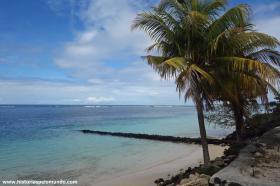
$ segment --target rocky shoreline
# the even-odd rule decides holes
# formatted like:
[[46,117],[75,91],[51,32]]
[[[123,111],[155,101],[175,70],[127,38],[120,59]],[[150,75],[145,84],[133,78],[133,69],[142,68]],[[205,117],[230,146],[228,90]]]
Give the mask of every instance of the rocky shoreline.
[[[252,186],[275,185],[280,185],[280,129],[280,112],[279,107],[276,107],[272,113],[264,113],[256,115],[248,121],[252,124],[245,127],[245,141],[242,143],[235,143],[236,137],[235,132],[227,136],[222,140],[232,142],[228,143],[229,147],[224,153],[224,156],[217,158],[207,166],[200,165],[200,166],[180,171],[181,173],[165,180],[161,178],[156,180],[155,183],[159,186],[206,186],[210,185],[216,186],[233,185],[237,186],[248,185]],[[244,176],[247,176],[247,180],[254,180],[254,183],[245,184],[240,182]],[[237,172],[229,172],[226,177],[224,173],[227,169],[233,169],[235,168]],[[229,179],[235,175],[239,175],[240,176],[233,181]],[[242,166],[243,172],[238,172]],[[262,182],[261,179],[266,179],[266,182]],[[242,160],[243,155],[243,162],[240,162],[240,156]],[[270,183],[272,179],[274,182]],[[246,165],[244,169],[244,165]]]
[[200,165],[196,167],[183,170],[180,173],[165,180],[162,178],[157,179],[154,183],[158,186],[231,186],[273,186],[280,185],[280,127],[277,127],[265,133],[260,137],[256,137],[246,143],[232,144],[224,152],[224,156],[216,158],[215,160],[211,161],[209,165]]
[[227,183],[227,185],[232,185],[265,186],[276,186],[280,185],[280,127],[277,127],[269,131],[259,138],[252,139],[248,145],[240,151],[237,159],[224,169],[211,177],[210,183],[217,185],[217,184],[222,185],[219,183]]
[[185,170],[181,170],[181,172],[180,173],[165,180],[162,178],[157,179],[154,183],[158,186],[208,186],[208,183],[212,175],[213,175],[225,167],[230,163],[236,158],[238,154],[240,149],[246,145],[244,144],[232,144],[229,148],[224,151],[224,156],[220,157],[218,157],[214,160],[210,162],[210,164],[206,166],[202,164],[198,166],[193,168],[189,167]]

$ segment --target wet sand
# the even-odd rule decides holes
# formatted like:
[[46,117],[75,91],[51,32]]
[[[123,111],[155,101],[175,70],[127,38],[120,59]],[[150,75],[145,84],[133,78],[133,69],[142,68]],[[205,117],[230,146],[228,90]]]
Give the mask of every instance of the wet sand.
[[[134,171],[131,171],[126,173],[122,173],[122,175],[116,175],[112,177],[99,180],[92,184],[94,186],[132,186],[130,185],[137,186],[151,186],[155,185],[154,181],[159,178],[166,178],[170,175],[174,175],[180,171],[180,169],[186,169],[189,167],[193,167],[203,162],[202,150],[200,145],[185,145],[189,148],[184,148],[182,147],[180,151],[177,151],[170,154],[162,154],[160,158],[159,157],[160,161],[156,163],[149,166],[143,167],[136,167]],[[219,146],[215,145],[209,145],[210,157],[214,159],[219,156],[223,156],[223,152],[226,147]]]

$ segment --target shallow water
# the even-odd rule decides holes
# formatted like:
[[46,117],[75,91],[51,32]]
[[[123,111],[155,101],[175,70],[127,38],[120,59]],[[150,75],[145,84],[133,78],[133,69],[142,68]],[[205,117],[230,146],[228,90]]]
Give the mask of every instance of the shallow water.
[[[117,173],[127,172],[135,170],[140,167],[151,165],[161,161],[161,154],[167,154],[172,152],[182,146],[176,144],[170,143],[105,136],[89,135],[81,133],[77,129],[85,129],[154,134],[194,137],[199,136],[196,115],[194,107],[171,106],[100,106],[96,107],[80,106],[0,106],[0,177],[2,180],[13,179],[62,179],[95,180],[103,176],[113,175]],[[222,137],[229,131],[212,127],[207,125],[208,136]]]

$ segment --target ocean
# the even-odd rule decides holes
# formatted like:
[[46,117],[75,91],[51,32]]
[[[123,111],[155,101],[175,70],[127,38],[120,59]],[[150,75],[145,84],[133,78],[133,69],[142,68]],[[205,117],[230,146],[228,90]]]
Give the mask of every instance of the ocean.
[[[100,130],[104,131],[154,134],[178,136],[195,137],[199,137],[199,132],[196,115],[195,108],[190,106],[63,106],[53,105],[37,106],[26,105],[6,106],[2,105],[0,108],[0,180],[34,179],[41,180],[61,179],[82,180],[85,186],[89,182],[118,173],[119,174],[133,171],[140,167],[156,164],[160,160],[161,154],[173,153],[174,149],[181,148],[181,144],[107,136],[103,136],[84,134],[77,130],[83,129]],[[208,136],[215,137],[222,137],[229,133],[229,130],[214,127],[207,124],[207,128]]]

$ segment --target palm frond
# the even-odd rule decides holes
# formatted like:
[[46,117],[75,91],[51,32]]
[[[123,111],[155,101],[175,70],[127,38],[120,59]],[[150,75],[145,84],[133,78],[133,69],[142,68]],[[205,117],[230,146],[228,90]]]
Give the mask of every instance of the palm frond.
[[154,56],[148,55],[150,56],[146,56],[143,58],[147,59],[148,63],[161,77],[165,79],[169,79],[175,77],[176,77],[177,74],[180,73],[187,64],[187,62],[185,58],[180,57],[176,57],[168,59],[163,57],[158,56]]
[[210,38],[216,38],[218,35],[226,30],[232,29],[232,28],[248,26],[248,19],[250,15],[250,11],[251,13],[249,6],[245,4],[240,4],[235,7],[234,7],[229,10],[223,15],[214,21],[210,27],[209,28],[209,34]]
[[278,83],[280,75],[280,72],[274,67],[267,63],[262,63],[262,62],[246,58],[238,57],[218,57],[215,59],[218,64],[224,66],[227,70],[235,72],[239,72],[243,73],[244,72],[251,73],[253,72],[265,80],[269,81],[270,83],[274,84]]
[[200,98],[205,104],[211,106],[214,100],[225,101],[231,101],[235,104],[245,108],[248,100],[259,97],[265,99],[268,91],[276,93],[280,78],[280,73],[275,65],[280,66],[280,53],[275,50],[280,45],[278,40],[272,36],[254,31],[254,26],[250,23],[249,18],[251,11],[248,5],[242,4],[236,6],[221,14],[227,4],[227,0],[161,0],[158,6],[151,9],[151,11],[138,14],[132,26],[132,29],[140,29],[146,31],[154,43],[147,48],[147,52],[151,52],[155,50],[160,56],[155,56],[149,55],[144,57],[152,68],[164,79],[175,79],[177,90],[180,95],[184,95],[186,99],[192,97]]
[[228,45],[229,47],[245,54],[251,53],[256,51],[259,49],[267,48],[268,49],[275,49],[278,45],[279,47],[279,42],[276,38],[263,33],[255,32],[242,32],[238,34],[236,34],[228,39]]
[[280,53],[277,51],[269,49],[264,49],[260,50],[256,52],[251,53],[246,57],[254,60],[255,60],[264,62],[273,64],[279,66],[280,66]]
[[173,33],[169,26],[166,23],[162,17],[154,12],[143,12],[145,13],[138,14],[132,26],[132,29],[134,29],[138,28],[143,30],[148,33],[153,40],[157,42],[157,41],[161,41],[163,39],[167,37],[172,37]]
[[214,1],[209,1],[208,3],[206,2],[205,8],[203,10],[204,13],[213,19],[219,15],[219,11],[220,11],[225,9],[225,5],[229,2],[226,0],[212,0]]
[[182,20],[186,13],[186,10],[182,3],[181,3],[177,0],[161,0],[158,6],[159,9],[164,9],[169,12],[176,16],[176,18],[180,19],[181,20]]

